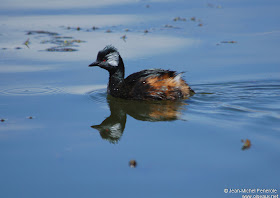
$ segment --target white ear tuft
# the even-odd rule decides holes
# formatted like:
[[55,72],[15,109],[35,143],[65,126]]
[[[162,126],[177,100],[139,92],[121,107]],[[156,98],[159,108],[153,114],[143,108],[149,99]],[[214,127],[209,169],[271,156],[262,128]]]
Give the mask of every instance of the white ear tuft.
[[106,56],[107,58],[107,62],[112,66],[118,66],[119,62],[119,56],[118,52],[115,52],[111,53]]

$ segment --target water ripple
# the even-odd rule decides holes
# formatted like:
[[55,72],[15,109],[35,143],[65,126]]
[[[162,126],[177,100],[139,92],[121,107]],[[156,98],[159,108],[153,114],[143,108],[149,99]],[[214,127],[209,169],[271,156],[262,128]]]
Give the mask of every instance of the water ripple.
[[87,94],[91,100],[92,100],[100,104],[107,104],[107,92],[105,88],[104,89],[100,89],[94,90],[90,92],[87,93]]
[[0,95],[15,96],[26,96],[43,95],[48,95],[61,93],[65,92],[61,89],[56,87],[21,87],[19,88],[14,88],[4,89],[0,90]]
[[222,116],[227,115],[237,119],[244,118],[243,116],[250,117],[268,117],[278,119],[280,119],[280,102],[279,98],[280,94],[280,80],[267,80],[265,81],[232,82],[209,84],[204,84],[194,85],[193,87],[197,94],[196,94],[191,98],[190,107],[190,111],[194,113],[202,113],[206,116],[211,113],[211,117],[213,114],[217,116],[222,115]]

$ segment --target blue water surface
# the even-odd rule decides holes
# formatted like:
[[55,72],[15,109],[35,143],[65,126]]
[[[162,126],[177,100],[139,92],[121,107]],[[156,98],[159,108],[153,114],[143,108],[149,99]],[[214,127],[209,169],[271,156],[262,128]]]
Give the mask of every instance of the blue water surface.
[[[280,191],[279,181],[280,149],[280,66],[279,50],[280,34],[279,14],[280,2],[276,1],[168,1],[80,1],[6,1],[0,1],[0,91],[0,197],[10,198],[25,197],[162,197],[231,197],[241,197],[244,193],[225,193],[224,189],[276,189]],[[110,43],[118,48],[126,67],[126,76],[143,69],[156,68],[169,69],[184,73],[184,78],[195,91],[195,95],[184,101],[164,102],[127,101],[107,96],[106,87],[108,80],[108,72],[99,68],[89,68],[88,65],[95,60],[98,51]],[[133,169],[129,165],[129,160],[136,160],[137,166]],[[280,193],[268,193],[275,196]]]

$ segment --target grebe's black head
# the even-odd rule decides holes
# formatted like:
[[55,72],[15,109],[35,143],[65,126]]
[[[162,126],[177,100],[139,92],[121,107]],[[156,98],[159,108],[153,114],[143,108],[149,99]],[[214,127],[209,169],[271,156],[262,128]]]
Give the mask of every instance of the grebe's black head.
[[123,67],[123,62],[117,49],[111,45],[107,45],[103,50],[99,51],[97,57],[96,61],[89,65],[89,67],[96,66],[98,66],[109,71],[110,73],[112,70],[116,70],[117,67]]

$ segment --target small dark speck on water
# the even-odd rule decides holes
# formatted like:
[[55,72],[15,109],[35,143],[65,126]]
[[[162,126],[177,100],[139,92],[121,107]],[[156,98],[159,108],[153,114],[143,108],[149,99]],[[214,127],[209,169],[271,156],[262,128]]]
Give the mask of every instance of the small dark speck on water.
[[229,43],[234,44],[232,43],[237,43],[237,41],[221,41],[221,43]]
[[167,24],[163,27],[168,28],[174,28],[174,26]]
[[124,35],[120,38],[123,39],[124,42],[126,42],[127,37],[128,36]]
[[130,160],[129,162],[129,166],[132,168],[136,168],[137,164],[138,163],[134,160]]
[[3,122],[7,121],[5,119],[1,119],[0,121]]
[[145,29],[144,33],[148,33],[150,31],[146,30]]

